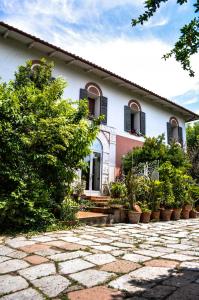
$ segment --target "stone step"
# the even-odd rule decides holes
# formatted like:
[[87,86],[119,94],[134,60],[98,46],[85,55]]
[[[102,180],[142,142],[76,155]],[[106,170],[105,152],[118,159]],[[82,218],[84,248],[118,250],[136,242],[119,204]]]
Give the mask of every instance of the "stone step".
[[86,196],[86,199],[93,201],[100,201],[98,202],[103,201],[109,201],[111,198],[108,196]]
[[95,207],[107,207],[108,205],[108,203],[111,198],[108,196],[87,196],[86,199],[87,199],[93,203],[94,203]]
[[77,218],[79,221],[84,223],[88,225],[104,225],[108,224],[109,220],[109,216],[106,214],[92,212],[88,212],[80,211],[77,214]]
[[98,213],[107,214],[112,214],[112,209],[108,207],[101,207],[97,206],[95,207],[89,208],[89,211]]

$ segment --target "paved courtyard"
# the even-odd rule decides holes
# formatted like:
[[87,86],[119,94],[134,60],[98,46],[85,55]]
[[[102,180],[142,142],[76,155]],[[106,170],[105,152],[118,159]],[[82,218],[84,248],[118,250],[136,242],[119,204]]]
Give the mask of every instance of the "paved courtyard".
[[46,233],[31,237],[19,236],[14,238],[0,237],[0,299],[5,300],[36,300],[49,299],[92,300],[151,299],[188,300],[199,299],[199,219],[183,220],[175,222],[164,222],[137,225],[125,224],[118,224],[106,227],[95,227],[87,226],[78,228],[71,231],[63,231]]

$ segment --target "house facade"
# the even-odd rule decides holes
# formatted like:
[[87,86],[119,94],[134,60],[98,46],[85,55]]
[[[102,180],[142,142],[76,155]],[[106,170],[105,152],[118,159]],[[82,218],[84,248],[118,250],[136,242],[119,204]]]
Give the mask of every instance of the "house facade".
[[164,133],[167,144],[173,139],[177,140],[182,146],[186,145],[185,123],[199,118],[198,115],[138,85],[115,74],[68,52],[4,23],[0,22],[0,76],[4,82],[14,78],[14,73],[19,65],[23,65],[28,60],[32,60],[36,65],[43,56],[48,60],[54,62],[55,65],[53,77],[61,76],[67,81],[68,85],[64,93],[64,98],[81,99],[88,98],[89,112],[91,116],[105,115],[100,127],[100,131],[97,138],[92,145],[92,154],[85,158],[88,163],[89,167],[87,171],[80,174],[86,181],[86,194],[102,194],[109,182],[114,181],[115,177],[120,174],[122,156],[135,147],[143,145],[144,140],[144,136],[153,137]]

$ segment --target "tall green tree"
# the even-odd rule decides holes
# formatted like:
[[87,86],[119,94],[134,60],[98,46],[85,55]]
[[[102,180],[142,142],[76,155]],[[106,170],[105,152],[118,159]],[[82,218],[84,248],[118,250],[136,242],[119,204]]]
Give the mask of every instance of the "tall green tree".
[[186,128],[187,147],[190,148],[195,147],[196,145],[199,141],[199,121],[198,121],[196,122],[195,122],[191,124],[189,124]]
[[[191,66],[190,61],[191,56],[197,53],[199,48],[199,16],[195,16],[189,23],[184,25],[180,30],[181,34],[178,40],[174,45],[173,49],[168,53],[166,53],[163,57],[165,60],[173,55],[177,61],[181,63],[183,69],[188,71],[190,76],[193,77],[194,73]],[[135,25],[139,24],[143,25],[145,21],[146,22],[158,11],[160,7],[163,3],[168,2],[168,0],[145,0],[145,12],[136,19],[132,19],[132,26],[137,26]],[[199,0],[194,0],[193,6],[195,14],[199,13]],[[182,5],[186,4],[189,0],[176,0],[177,4]]]
[[89,154],[90,150],[90,145],[97,135],[99,120],[88,121],[88,107],[86,102],[82,100],[77,102],[62,99],[63,92],[66,86],[66,82],[61,78],[52,78],[52,72],[53,64],[42,60],[40,66],[32,70],[32,62],[27,62],[26,66],[20,66],[15,75],[15,79],[7,83],[0,83],[0,228],[15,228],[39,226],[43,226],[48,224],[56,218],[59,218],[61,213],[60,209],[63,201],[70,189],[70,185],[74,179],[77,169],[81,167],[85,156]]
[[173,167],[179,168],[185,170],[190,167],[189,158],[180,145],[174,142],[167,146],[164,142],[164,135],[161,135],[157,137],[147,137],[142,147],[137,147],[133,149],[123,157],[122,163],[124,172],[126,174],[131,170],[132,166],[137,166],[141,163],[151,162],[158,161],[160,166],[166,162],[169,161]]
[[197,181],[199,185],[199,122],[195,122],[187,126],[186,130],[187,142],[187,149],[190,161],[191,161],[191,167],[190,172],[192,177],[197,180]]

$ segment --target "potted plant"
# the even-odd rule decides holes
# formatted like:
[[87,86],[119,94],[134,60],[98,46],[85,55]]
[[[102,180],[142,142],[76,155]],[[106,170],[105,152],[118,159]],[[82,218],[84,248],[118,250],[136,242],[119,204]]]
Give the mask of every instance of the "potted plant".
[[175,201],[173,205],[173,209],[171,217],[172,220],[179,220],[181,216],[182,209],[182,205],[181,201]]
[[191,218],[198,218],[199,216],[199,212],[194,208],[190,211],[189,216]]
[[163,200],[162,205],[163,203],[163,207],[161,210],[161,219],[164,221],[170,221],[173,210],[174,203],[175,199],[173,194],[172,185],[168,178],[164,181],[162,183],[163,196]]
[[194,183],[195,184],[191,184],[189,190],[190,194],[190,198],[191,197],[194,204],[194,206],[190,212],[189,215],[190,218],[197,218],[199,214],[199,206],[198,208],[199,200],[199,185],[198,185]]
[[137,179],[136,194],[136,198],[141,208],[141,212],[142,212],[140,220],[144,223],[148,223],[150,221],[151,211],[149,207],[150,199],[150,180],[148,177],[144,176],[138,176]]
[[112,211],[114,222],[115,223],[125,222],[127,218],[126,215],[126,210],[125,208],[127,204],[126,203],[126,199],[116,198],[117,199],[113,199],[109,200],[108,204]]
[[141,215],[140,221],[143,223],[149,223],[150,221],[151,214],[151,210],[150,210],[147,202],[146,201],[144,202],[140,205],[141,207],[142,212]]
[[151,220],[155,221],[159,221],[160,217],[160,205],[162,197],[162,186],[160,181],[158,180],[151,180],[150,185],[150,202],[151,216]]
[[129,222],[133,224],[137,224],[140,221],[141,211],[139,207],[136,203],[136,193],[137,183],[136,176],[132,171],[128,173],[126,180],[126,184],[128,195],[129,207],[128,216]]
[[127,189],[125,183],[121,181],[115,181],[117,182],[112,182],[110,185],[110,194],[112,199],[109,201],[109,205],[112,209],[114,221],[116,223],[125,222],[126,220],[126,212],[124,207],[126,203]]

